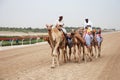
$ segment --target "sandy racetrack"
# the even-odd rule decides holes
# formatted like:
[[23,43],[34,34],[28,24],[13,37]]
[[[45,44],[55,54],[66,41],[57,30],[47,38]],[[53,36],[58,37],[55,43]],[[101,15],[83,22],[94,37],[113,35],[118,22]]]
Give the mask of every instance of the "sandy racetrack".
[[81,63],[77,63],[72,61],[66,63],[60,62],[60,67],[55,67],[57,68],[53,69],[50,68],[51,64],[51,56],[50,54],[51,50],[49,45],[47,44],[39,44],[25,47],[9,49],[7,50],[0,51],[0,80],[116,80],[120,79],[120,61],[119,63],[120,59],[120,32],[113,32],[115,33],[104,34],[103,38],[104,38],[103,44],[102,47],[102,51],[101,53],[102,57],[97,59],[93,59],[93,61],[91,62],[86,63],[86,65],[81,59]]

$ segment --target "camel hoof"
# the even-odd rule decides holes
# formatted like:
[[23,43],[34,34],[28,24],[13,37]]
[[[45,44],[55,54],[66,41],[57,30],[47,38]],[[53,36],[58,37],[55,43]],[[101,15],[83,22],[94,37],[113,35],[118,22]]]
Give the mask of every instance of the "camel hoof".
[[95,55],[91,54],[92,57]]
[[52,65],[51,67],[52,69],[55,68],[55,65]]
[[98,56],[99,57],[101,57],[100,53]]
[[67,63],[66,59],[65,61],[64,59],[64,63]]
[[92,58],[90,58],[90,61],[92,61]]
[[83,61],[86,59],[82,58]]

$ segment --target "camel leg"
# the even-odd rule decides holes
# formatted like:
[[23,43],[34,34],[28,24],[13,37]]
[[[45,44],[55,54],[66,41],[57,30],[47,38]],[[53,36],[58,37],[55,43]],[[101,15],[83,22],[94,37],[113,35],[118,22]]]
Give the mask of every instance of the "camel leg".
[[85,52],[85,48],[86,47],[82,46],[83,50],[83,54],[82,57],[83,55],[82,60],[84,61]]
[[101,44],[100,42],[99,50],[98,57],[102,56],[100,55],[101,51]]
[[84,61],[85,57],[85,47],[83,46],[82,45],[83,49],[83,56],[82,60]]
[[94,56],[97,56],[97,52],[96,45],[94,46],[95,52],[96,55]]
[[59,66],[59,59],[56,55],[55,59],[56,61],[56,65]]
[[66,59],[67,57],[66,61],[70,60],[69,59],[67,52],[67,45],[65,48]]
[[89,50],[90,48],[90,55],[92,56],[93,55],[92,50],[92,46],[90,46]]
[[59,42],[58,42],[55,47],[53,51],[53,56],[52,63],[52,67],[55,67],[55,60],[58,66],[59,64],[59,51],[58,50]]
[[101,47],[99,47],[99,52],[98,57],[101,57],[101,53],[100,55],[101,51]]
[[60,57],[60,52],[59,48],[57,49],[58,53],[58,61]]
[[66,61],[68,61],[67,49],[65,48],[64,47],[64,52]]
[[87,49],[86,51],[87,47],[84,47],[84,52],[83,56],[84,58],[84,62],[87,63],[87,51],[88,53]]
[[51,68],[54,68],[55,66],[55,56],[52,56],[52,63]]
[[95,45],[95,55],[96,53],[95,57],[97,60],[98,56],[98,52],[99,50],[98,45]]
[[91,62],[92,60],[92,59],[90,51],[91,47],[89,46],[87,49],[88,53],[89,54],[87,54]]
[[79,59],[78,57],[78,63],[80,63],[80,59],[81,53],[80,45],[78,43],[77,47],[78,45],[78,55]]
[[93,46],[91,46],[91,56],[94,56],[93,50]]
[[67,61],[67,54],[65,49],[63,49],[64,59],[65,64]]
[[69,48],[69,61],[71,61],[71,48]]
[[96,58],[100,57],[99,56],[100,50],[100,45],[102,45],[97,42],[97,46],[96,44],[97,47],[96,52],[97,50],[97,54]]
[[64,49],[62,49],[62,58],[63,62],[67,63],[66,62],[66,55]]
[[76,49],[75,48],[76,46],[74,44],[73,49],[74,61],[76,61]]
[[96,60],[98,58],[99,52],[99,47],[97,45],[96,54]]

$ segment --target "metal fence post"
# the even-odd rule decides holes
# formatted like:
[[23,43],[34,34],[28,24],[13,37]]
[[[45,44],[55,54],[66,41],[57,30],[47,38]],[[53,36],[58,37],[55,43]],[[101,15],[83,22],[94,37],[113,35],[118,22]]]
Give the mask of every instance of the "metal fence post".
[[30,38],[29,43],[30,45],[31,43],[31,39],[33,38]]
[[12,39],[11,43],[11,47],[13,45],[14,39]]
[[24,42],[23,43],[24,39],[22,39],[22,46]]
[[1,41],[0,42],[0,46],[2,47],[3,40]]

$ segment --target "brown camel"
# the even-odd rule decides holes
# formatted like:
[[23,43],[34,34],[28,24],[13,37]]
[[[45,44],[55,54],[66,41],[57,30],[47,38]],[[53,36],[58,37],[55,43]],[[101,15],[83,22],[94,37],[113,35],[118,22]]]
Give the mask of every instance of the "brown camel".
[[101,39],[100,36],[97,36],[98,34],[97,35],[95,31],[92,31],[93,39],[92,43],[92,47],[95,47],[94,48],[95,52],[94,50],[95,54],[93,54],[93,48],[92,49],[92,55],[95,55],[96,58],[100,57],[101,49],[101,47],[102,41],[97,40],[97,38]]
[[[96,53],[97,55],[97,49],[98,43],[96,37],[96,32],[94,31],[92,31],[93,39],[92,44],[91,42],[92,46],[91,44],[92,48],[92,49],[91,53],[92,51],[92,56],[96,56],[96,59],[97,57]],[[93,50],[95,52],[94,54],[93,52]],[[94,47],[94,50],[93,49]]]
[[[71,36],[73,45],[73,49],[74,59],[76,62],[76,52],[78,55],[78,62],[80,62],[81,52],[81,46],[82,48],[85,43],[85,41],[79,33],[78,30],[74,31],[76,30],[72,30]],[[69,58],[70,60],[71,58],[71,54],[68,55],[70,55]],[[83,49],[83,54],[84,52],[84,47]]]
[[[86,40],[84,39],[83,35],[85,35],[85,31],[87,30],[82,31],[84,30],[77,30],[75,33],[75,38],[79,39],[77,40],[81,42],[78,44],[82,47],[79,48],[83,48],[83,59],[85,62],[86,64],[87,60],[87,56],[90,60],[91,61],[92,60],[91,53],[91,46],[87,46],[86,44]],[[80,35],[81,35],[81,36],[80,37]]]
[[57,29],[56,27],[52,28],[53,25],[46,25],[48,32],[50,43],[52,50],[52,66],[50,67],[54,68],[56,64],[59,66],[59,49],[63,50],[62,51],[62,54],[64,58],[64,62],[66,62],[66,39],[63,32]]

